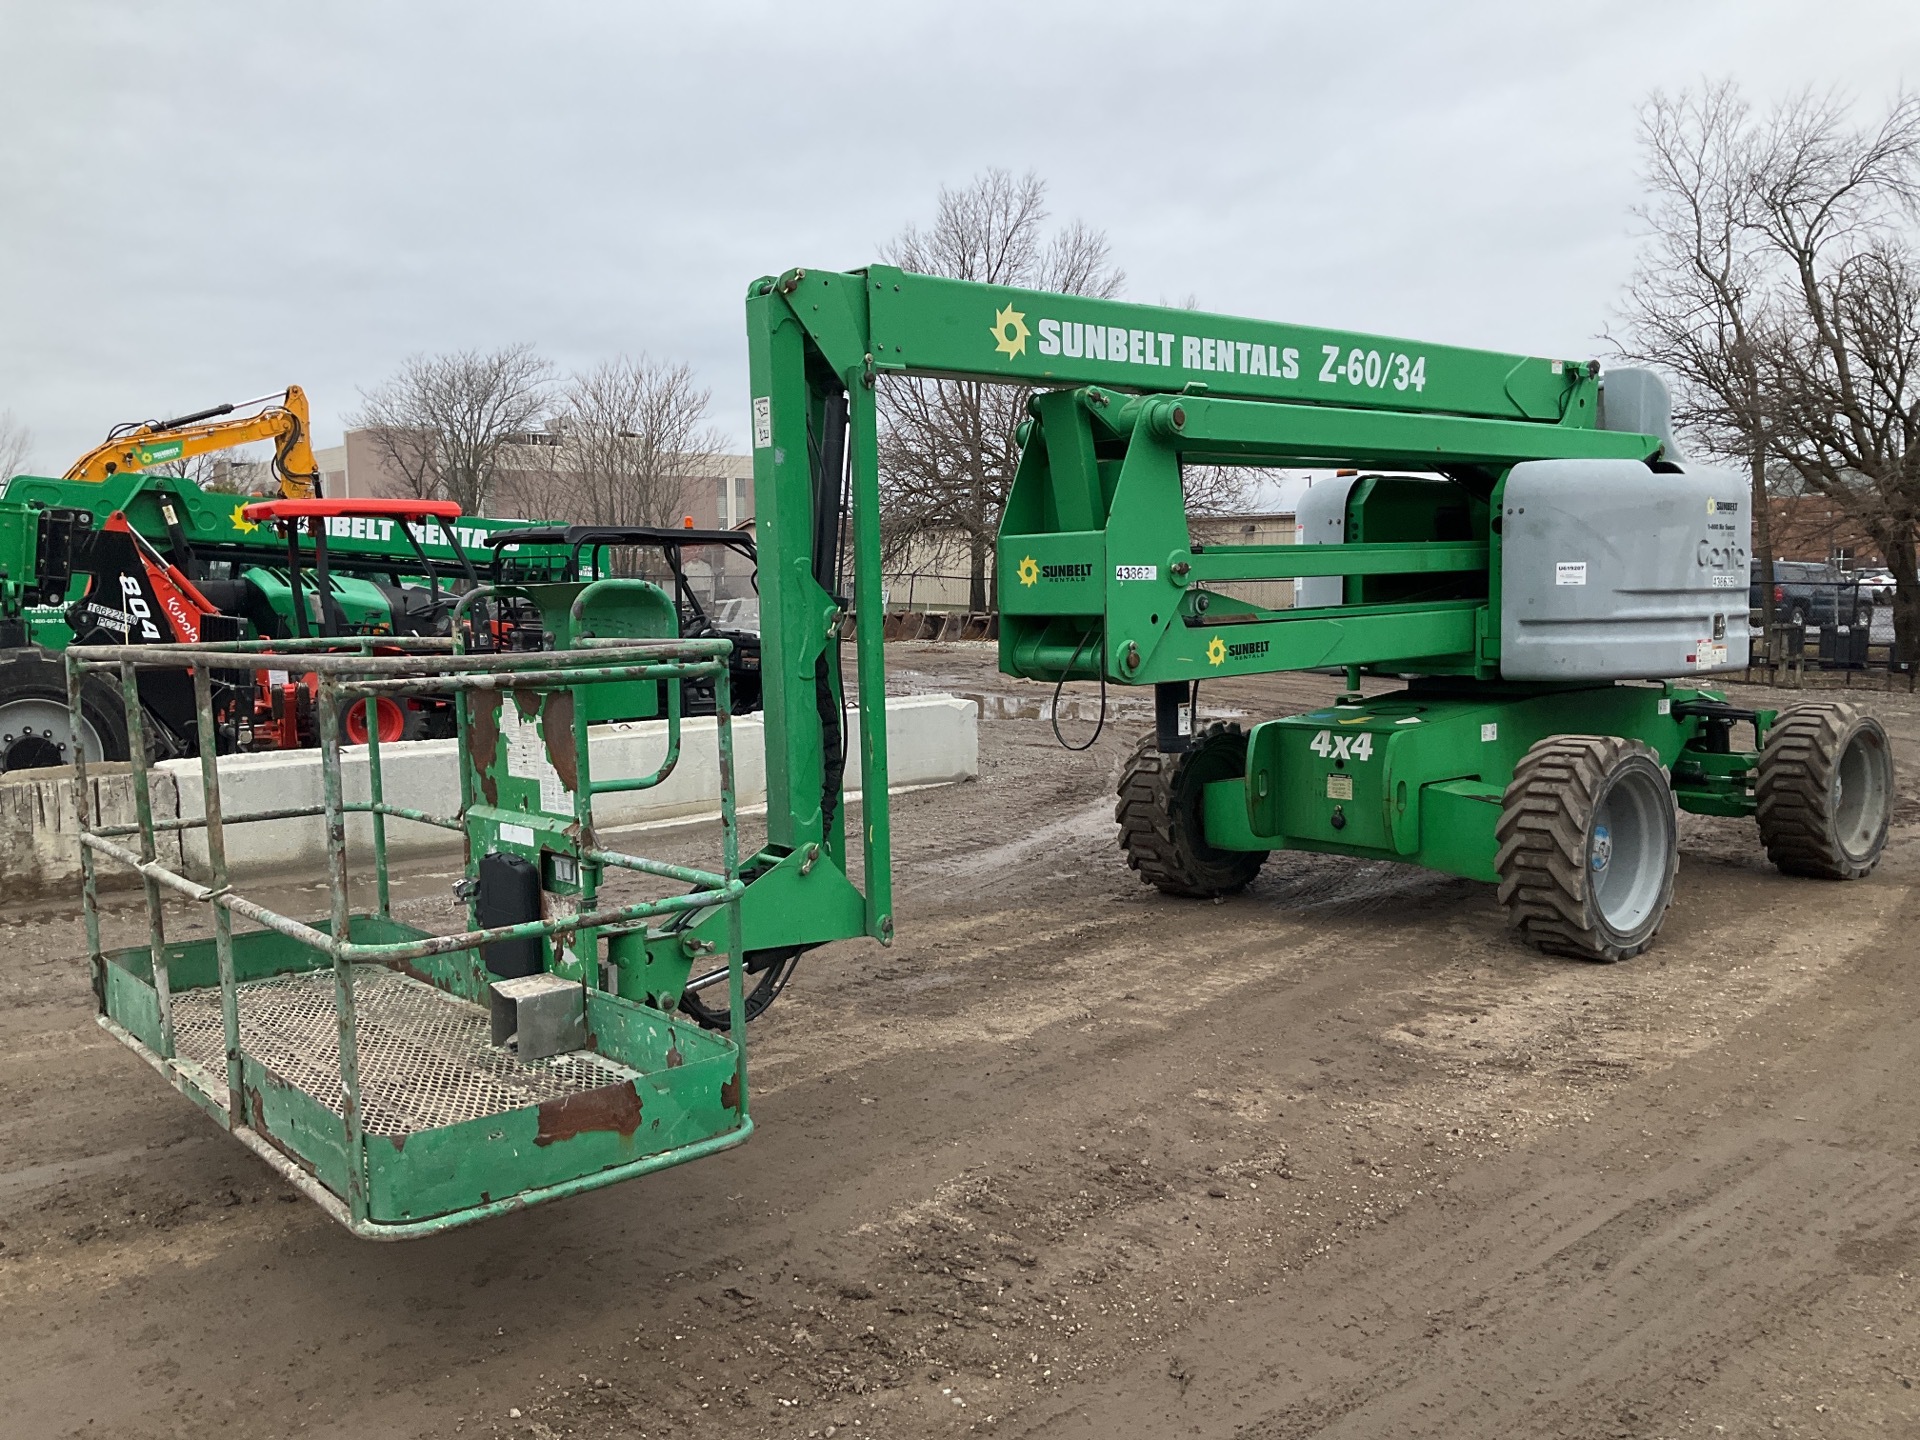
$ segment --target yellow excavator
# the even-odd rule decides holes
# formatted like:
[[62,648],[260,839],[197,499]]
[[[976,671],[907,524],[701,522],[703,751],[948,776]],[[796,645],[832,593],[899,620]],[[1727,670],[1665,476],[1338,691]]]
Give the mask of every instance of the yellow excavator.
[[[118,474],[148,470],[171,462],[268,439],[274,443],[272,466],[284,498],[313,498],[322,496],[320,473],[311,445],[308,403],[303,388],[291,384],[282,392],[235,404],[225,404],[171,419],[117,425],[105,441],[79,458],[63,476],[68,480],[100,482]],[[255,413],[222,419],[256,405],[266,406]]]

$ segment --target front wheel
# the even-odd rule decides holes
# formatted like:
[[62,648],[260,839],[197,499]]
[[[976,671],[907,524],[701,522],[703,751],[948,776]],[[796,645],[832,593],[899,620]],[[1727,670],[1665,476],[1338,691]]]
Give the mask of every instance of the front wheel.
[[1642,953],[1652,942],[1670,905],[1677,866],[1676,808],[1667,775],[1654,752],[1642,742],[1602,736],[1555,736],[1534,744],[1522,759],[1504,796],[1496,834],[1500,900],[1513,927],[1542,951],[1611,963]]
[[1119,785],[1115,815],[1128,864],[1146,881],[1168,895],[1204,898],[1234,893],[1249,884],[1264,864],[1269,852],[1218,849],[1204,835],[1203,796],[1208,783],[1245,777],[1248,739],[1237,724],[1213,723],[1194,736],[1188,750],[1173,755],[1159,751],[1154,735],[1147,736],[1131,755]]
[[1879,721],[1844,702],[1815,702],[1782,713],[1770,729],[1758,763],[1756,816],[1769,858],[1784,873],[1838,880],[1861,879],[1875,868],[1886,845],[1895,783],[1889,739]]

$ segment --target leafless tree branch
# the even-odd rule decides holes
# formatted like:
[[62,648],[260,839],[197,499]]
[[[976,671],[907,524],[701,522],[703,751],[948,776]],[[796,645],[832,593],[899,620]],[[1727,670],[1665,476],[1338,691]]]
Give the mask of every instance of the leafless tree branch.
[[[974,382],[886,378],[878,391],[883,426],[880,441],[883,533],[890,558],[902,554],[918,536],[941,530],[962,536],[968,553],[970,609],[990,609],[989,564],[1002,510],[1018,459],[1014,430],[1025,415],[1031,389]],[[1032,171],[1020,176],[995,168],[960,189],[943,188],[932,227],[909,226],[882,250],[882,259],[912,272],[1034,289],[1111,298],[1121,292],[1126,277],[1113,263],[1106,234],[1077,220],[1047,232],[1046,184]]]
[[1920,280],[1916,280],[1915,218],[1920,209],[1920,95],[1898,95],[1877,122],[1856,126],[1851,101],[1837,94],[1801,93],[1756,116],[1733,84],[1725,82],[1671,97],[1656,92],[1643,107],[1640,131],[1649,199],[1637,212],[1646,230],[1640,261],[1628,285],[1614,348],[1624,358],[1657,365],[1676,380],[1676,419],[1700,451],[1744,463],[1751,474],[1758,554],[1772,559],[1768,499],[1777,490],[1813,491],[1836,503],[1879,546],[1896,578],[1896,643],[1902,659],[1920,659],[1920,580],[1915,571],[1916,521],[1920,518]]
[[707,421],[711,393],[697,386],[690,366],[656,361],[644,355],[634,359],[620,357],[570,377],[561,389],[551,426],[556,442],[547,453],[562,505],[585,522],[617,525],[663,525],[677,520],[689,480],[716,473],[725,437]]
[[386,472],[414,497],[455,500],[469,514],[482,514],[502,469],[505,447],[538,424],[550,402],[554,370],[528,343],[488,352],[468,351],[409,357],[397,374],[371,393],[363,392],[363,408],[347,419],[350,426],[367,429]]
[[0,479],[10,478],[24,470],[33,452],[33,438],[30,430],[18,422],[11,411],[0,411]]

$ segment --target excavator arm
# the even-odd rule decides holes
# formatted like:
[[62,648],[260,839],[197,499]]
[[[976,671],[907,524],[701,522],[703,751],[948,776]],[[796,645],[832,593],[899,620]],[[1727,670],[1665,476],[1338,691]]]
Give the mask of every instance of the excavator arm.
[[109,438],[81,457],[66,473],[64,479],[99,482],[119,473],[142,471],[169,462],[265,440],[274,442],[273,468],[284,498],[312,498],[321,496],[320,472],[310,443],[309,407],[302,387],[290,384],[282,394],[267,397],[267,407],[252,415],[223,419],[246,405],[259,403],[227,404],[172,419],[117,427]]

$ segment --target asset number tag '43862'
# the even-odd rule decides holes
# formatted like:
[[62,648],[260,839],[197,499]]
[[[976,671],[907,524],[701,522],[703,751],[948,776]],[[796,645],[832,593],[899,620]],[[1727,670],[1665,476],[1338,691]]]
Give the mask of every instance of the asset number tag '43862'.
[[1350,758],[1365,762],[1371,758],[1373,743],[1372,735],[1367,732],[1337,734],[1323,729],[1315,734],[1308,746],[1321,758],[1345,759]]

